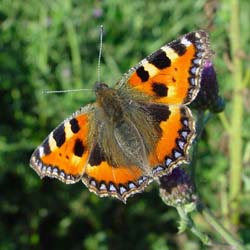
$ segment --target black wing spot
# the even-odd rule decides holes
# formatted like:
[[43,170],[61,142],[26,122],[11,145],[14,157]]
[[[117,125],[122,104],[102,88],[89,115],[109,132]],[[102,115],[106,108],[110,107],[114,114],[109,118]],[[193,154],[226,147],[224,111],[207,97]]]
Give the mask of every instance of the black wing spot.
[[74,154],[79,157],[81,157],[83,155],[84,151],[84,146],[81,140],[80,139],[76,139],[74,147],[73,151],[74,149]]
[[147,81],[149,79],[149,75],[148,71],[145,70],[143,66],[140,66],[136,71],[136,72],[138,76],[141,80],[143,82]]
[[184,37],[187,39],[191,42],[194,43],[197,41],[196,33],[194,32],[192,32],[188,34]]
[[177,40],[172,42],[169,46],[180,56],[184,55],[185,54],[187,49],[185,45],[181,43],[180,39]]
[[51,153],[51,150],[49,145],[48,138],[44,141],[43,146],[45,156],[46,155],[47,155]]
[[91,152],[89,159],[89,163],[91,166],[95,166],[100,164],[103,161],[105,161],[105,159],[102,151],[99,145],[100,144],[96,144]]
[[71,129],[73,133],[77,133],[80,129],[79,123],[78,123],[77,119],[74,118],[69,121],[69,122],[71,126]]
[[164,51],[160,49],[160,50],[157,51],[147,58],[149,63],[153,64],[153,65],[159,69],[163,69],[167,67],[171,66],[171,60],[169,59]]
[[168,88],[164,85],[166,84],[160,83],[158,83],[156,82],[152,84],[152,89],[156,94],[157,96],[162,97],[166,97],[168,93]]
[[65,128],[64,129],[64,124],[61,124],[58,128],[57,127],[53,133],[53,137],[56,142],[57,147],[58,147],[62,146],[66,139]]

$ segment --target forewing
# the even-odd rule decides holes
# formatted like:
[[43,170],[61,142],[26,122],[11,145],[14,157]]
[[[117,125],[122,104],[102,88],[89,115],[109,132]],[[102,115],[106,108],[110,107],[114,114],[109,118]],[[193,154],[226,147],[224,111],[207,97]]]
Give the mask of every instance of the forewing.
[[87,164],[90,152],[91,142],[89,142],[91,115],[93,111],[92,105],[88,105],[75,113],[69,118],[64,121],[54,130],[50,134],[34,152],[31,157],[30,162],[31,167],[42,177],[46,176],[56,178],[67,184],[74,183],[80,180]]
[[154,102],[165,104],[188,104],[194,99],[198,92],[200,87],[200,80],[205,60],[210,57],[211,54],[208,40],[208,34],[204,31],[195,31],[187,34],[165,45],[144,59],[137,65],[128,71],[118,83],[116,88],[131,88],[149,97]]

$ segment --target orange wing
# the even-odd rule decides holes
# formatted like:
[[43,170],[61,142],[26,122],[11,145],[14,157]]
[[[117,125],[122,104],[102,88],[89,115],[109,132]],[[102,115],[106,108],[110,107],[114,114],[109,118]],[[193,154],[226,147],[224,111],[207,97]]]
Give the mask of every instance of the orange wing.
[[143,106],[158,127],[161,135],[148,156],[148,160],[152,173],[147,177],[143,168],[136,166],[112,166],[105,160],[105,156],[98,145],[98,141],[91,137],[93,133],[91,132],[93,105],[86,106],[78,112],[58,126],[33,153],[30,162],[32,168],[42,177],[47,176],[56,178],[68,184],[77,182],[81,179],[88,188],[100,196],[113,196],[125,202],[130,195],[140,192],[155,178],[169,172],[180,163],[187,161],[188,150],[195,136],[195,124],[190,110],[187,106],[195,97],[199,89],[200,77],[205,59],[210,55],[207,33],[201,31],[188,34],[170,43],[143,60],[126,74],[116,86],[121,92],[130,89],[130,93],[141,93],[149,98],[141,99],[150,101],[145,103],[139,103],[135,96],[131,94],[131,101]]
[[[120,92],[127,91],[134,94],[134,101],[143,102],[150,115],[160,127],[161,132],[161,136],[154,149],[150,154],[148,159],[152,170],[153,176],[160,176],[169,172],[175,167],[181,163],[188,161],[188,150],[195,136],[195,123],[191,112],[187,106],[194,100],[200,88],[200,83],[201,75],[205,62],[211,55],[210,47],[208,39],[208,34],[204,31],[198,31],[189,33],[172,42],[165,45],[144,59],[136,66],[129,70],[117,84],[117,88]],[[144,98],[139,98],[141,94]]]
[[94,106],[89,105],[77,112],[71,117],[67,119],[56,128],[33,153],[30,160],[30,165],[42,178],[46,176],[58,179],[67,184],[72,184],[82,179],[83,183],[93,192],[100,196],[112,196],[126,202],[127,197],[135,193],[141,192],[152,180],[152,178],[144,176],[142,170],[136,166],[123,166],[115,167],[110,165],[105,161],[105,157],[98,146],[98,144],[94,144],[94,138],[89,138],[91,126],[93,123],[91,120],[94,113]]
[[34,152],[31,157],[30,162],[31,167],[42,177],[47,176],[56,178],[67,184],[74,183],[80,180],[82,176],[90,154],[90,147],[87,140],[89,131],[89,112],[92,110],[90,105],[77,112],[71,117],[67,119],[62,123],[53,131],[50,134],[38,148]]
[[152,169],[152,173],[154,177],[158,177],[170,172],[175,167],[182,163],[188,163],[188,151],[190,147],[195,136],[195,123],[193,118],[191,112],[188,107],[184,106],[180,106],[174,105],[172,106],[154,105],[149,106],[151,110],[151,114],[155,120],[159,124],[161,135],[158,141],[155,146],[154,150],[149,154],[148,160]]
[[119,88],[123,88],[126,86],[138,91],[149,96],[153,102],[165,104],[187,104],[193,101],[199,90],[201,74],[205,60],[209,57],[211,53],[210,51],[207,32],[202,31],[198,31],[189,33],[170,43],[164,46],[144,59],[136,66],[123,76],[126,80],[122,79],[117,86]]
[[127,198],[133,194],[137,193],[142,192],[145,188],[153,179],[149,177],[145,176],[143,170],[136,166],[117,166],[117,167],[109,165],[100,149],[99,145],[97,143],[92,151],[90,156],[89,163],[86,167],[86,170],[83,176],[82,181],[89,189],[91,191],[102,197],[105,196],[112,196],[117,198],[125,202]]

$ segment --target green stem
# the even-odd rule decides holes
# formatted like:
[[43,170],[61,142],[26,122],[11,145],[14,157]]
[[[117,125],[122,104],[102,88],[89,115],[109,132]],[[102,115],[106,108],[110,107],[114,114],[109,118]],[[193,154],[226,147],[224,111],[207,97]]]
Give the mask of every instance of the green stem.
[[232,246],[236,247],[237,250],[244,250],[245,248],[242,244],[233,237],[230,232],[227,231],[218,221],[210,212],[208,209],[202,206],[199,209],[199,213],[200,211],[206,220],[215,230],[226,242]]
[[239,0],[231,0],[231,28],[230,33],[231,49],[233,68],[233,82],[232,111],[231,123],[230,144],[229,143],[230,151],[230,174],[229,193],[231,208],[231,220],[233,224],[237,225],[239,221],[239,199],[241,191],[241,185],[242,163],[242,134],[243,112],[243,100],[242,93],[243,87],[242,70],[242,66],[241,61],[238,55],[237,55],[240,50],[240,38],[239,11]]
[[[160,187],[160,195],[163,201],[166,205],[170,205],[175,207],[179,214],[180,218],[179,233],[189,230],[197,237],[202,241],[204,245],[210,246],[212,245],[215,247],[222,246],[221,242],[220,244],[211,241],[208,236],[201,231],[196,225],[191,217],[191,213],[195,211],[199,212],[204,218],[214,229],[215,233],[221,236],[232,249],[242,250],[245,249],[243,245],[233,237],[233,235],[224,228],[218,221],[202,203],[199,199],[193,192],[191,197],[189,191],[185,193],[187,200],[183,199],[184,195],[180,200],[180,197],[173,202],[173,201],[177,196],[177,188],[171,190],[172,194],[169,193],[169,187],[162,185]],[[189,183],[189,188],[191,188],[191,183]],[[179,190],[184,190],[180,188],[180,183]],[[220,249],[219,247],[215,249]],[[179,200],[179,202],[175,201]],[[170,202],[168,201],[173,200]]]
[[221,219],[225,228],[230,228],[231,222],[228,217],[230,213],[229,210],[228,194],[227,189],[227,178],[224,176],[223,175],[220,179],[220,192],[221,210]]
[[243,83],[244,87],[250,87],[250,67],[246,72],[244,78]]
[[[180,217],[180,220],[179,233],[181,233],[187,230],[187,229],[191,231],[194,235],[200,239],[204,245],[211,246],[215,246],[219,247],[223,246],[223,244],[214,242],[205,234],[197,228],[192,218],[190,213],[193,211],[198,211],[210,225],[214,228],[215,232],[221,236],[225,241],[225,242],[236,250],[244,250],[246,249],[239,241],[234,238],[232,234],[228,231],[219,223],[217,218],[214,217],[208,209],[204,207],[202,203],[201,203],[198,198],[197,201],[189,203],[185,205],[177,206],[175,206]],[[164,193],[161,193],[161,197],[164,202]]]
[[228,134],[232,133],[231,132],[231,129],[230,124],[226,116],[225,112],[222,112],[218,114],[219,116],[219,118],[223,126],[223,127]]
[[189,213],[188,214],[182,206],[177,206],[176,208],[181,219],[180,222],[179,233],[180,233],[184,232],[187,228],[197,237],[201,240],[204,245],[211,246],[212,244],[212,243],[208,236],[199,230],[198,230]]

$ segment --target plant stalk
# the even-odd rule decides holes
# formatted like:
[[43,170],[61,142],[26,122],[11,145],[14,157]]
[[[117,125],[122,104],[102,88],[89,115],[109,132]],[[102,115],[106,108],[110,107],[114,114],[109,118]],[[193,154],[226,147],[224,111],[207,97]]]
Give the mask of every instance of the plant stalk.
[[203,206],[198,210],[200,211],[206,220],[215,230],[228,244],[234,247],[236,247],[237,250],[244,250],[245,248],[240,242],[233,237],[231,233],[226,230],[210,212],[208,209]]
[[243,90],[242,67],[242,63],[240,57],[238,56],[241,48],[239,16],[239,0],[231,0],[231,15],[230,34],[231,50],[233,69],[232,77],[233,81],[232,84],[233,88],[231,121],[230,138],[229,146],[230,148],[230,176],[229,191],[230,205],[231,203],[230,212],[231,216],[230,221],[236,226],[239,222],[239,217],[240,213],[239,206],[241,190],[242,159],[242,145],[243,147],[242,138],[243,109],[243,96],[242,94]]

